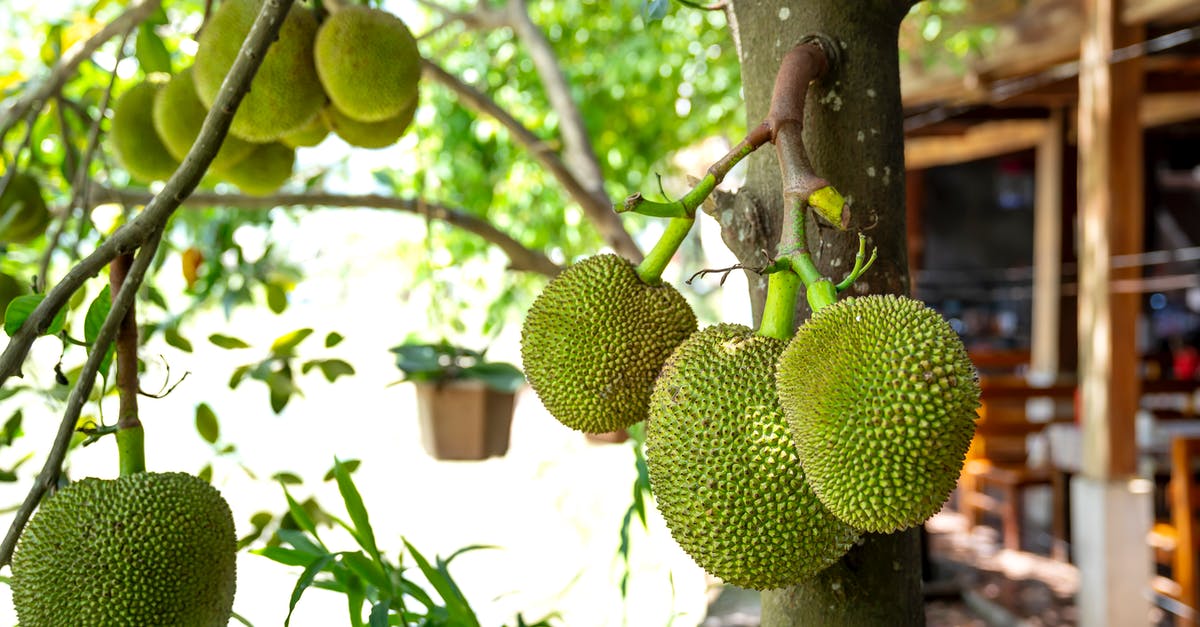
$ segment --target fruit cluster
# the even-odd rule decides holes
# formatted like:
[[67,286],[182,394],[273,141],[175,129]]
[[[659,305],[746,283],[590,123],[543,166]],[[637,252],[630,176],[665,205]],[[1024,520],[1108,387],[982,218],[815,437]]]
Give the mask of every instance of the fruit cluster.
[[[210,166],[210,174],[250,194],[265,195],[279,188],[292,174],[296,148],[320,145],[331,130],[351,146],[380,149],[395,143],[410,126],[417,106],[420,58],[414,37],[401,19],[380,9],[354,5],[339,7],[320,24],[314,12],[298,5],[291,8],[233,118],[229,133]],[[224,0],[203,29],[193,65],[166,79],[155,74],[122,94],[114,106],[111,138],[113,151],[133,178],[146,182],[168,178],[190,150],[262,6],[263,0]]]
[[849,297],[819,309],[789,341],[766,336],[742,325],[721,324],[697,332],[695,318],[680,295],[668,285],[642,283],[630,263],[608,254],[583,260],[554,279],[532,305],[522,331],[522,354],[527,378],[551,414],[569,427],[589,432],[616,430],[646,418],[647,465],[657,505],[678,544],[705,570],[733,584],[761,590],[787,586],[809,578],[839,560],[864,532],[891,532],[918,525],[937,512],[953,490],[974,430],[980,392],[975,369],[959,337],[941,316],[918,301],[898,296]]

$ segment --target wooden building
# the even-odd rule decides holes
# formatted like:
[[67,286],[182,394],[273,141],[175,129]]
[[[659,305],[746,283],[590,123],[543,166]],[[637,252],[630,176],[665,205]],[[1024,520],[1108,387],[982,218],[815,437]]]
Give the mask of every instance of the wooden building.
[[[996,366],[1019,370],[1031,386],[1071,382],[1077,392],[1068,421],[1077,424],[1078,454],[1070,478],[1072,552],[1081,572],[1080,625],[1145,625],[1154,578],[1152,546],[1147,543],[1153,520],[1153,494],[1140,463],[1135,424],[1152,379],[1170,379],[1178,363],[1153,359],[1164,351],[1192,348],[1200,329],[1200,53],[1200,0],[979,0],[951,28],[990,25],[986,52],[962,67],[929,66],[913,53],[903,71],[910,250],[914,293],[942,308],[977,354],[994,356]],[[1185,383],[1172,388],[1194,393]]]

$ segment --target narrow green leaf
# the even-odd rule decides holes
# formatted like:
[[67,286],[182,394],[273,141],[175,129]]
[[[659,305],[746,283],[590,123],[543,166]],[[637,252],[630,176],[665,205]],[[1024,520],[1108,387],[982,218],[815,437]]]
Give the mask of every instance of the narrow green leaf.
[[230,378],[228,385],[230,389],[236,389],[241,382],[251,370],[251,365],[242,365],[235,369]]
[[293,529],[278,529],[277,535],[281,541],[290,545],[296,550],[307,553],[312,556],[318,556],[328,553],[328,551],[310,539],[308,535],[301,531]]
[[167,327],[164,331],[164,340],[171,346],[188,353],[193,352],[193,346],[191,342],[182,336],[176,327]]
[[285,471],[275,473],[271,477],[272,479],[286,485],[297,485],[302,484],[302,480],[300,477],[293,473]]
[[283,335],[277,338],[272,344],[271,351],[274,355],[282,357],[291,356],[294,352],[295,348],[306,338],[313,333],[313,329],[309,328],[301,328]]
[[277,546],[270,546],[252,550],[251,549],[250,553],[262,556],[275,562],[290,566],[307,566],[313,562],[314,555],[304,551]]
[[21,426],[23,418],[23,410],[18,408],[5,423],[0,434],[0,446],[11,446],[21,432]]
[[203,481],[207,483],[211,483],[212,474],[213,470],[211,465],[206,465],[197,473],[197,477]]
[[442,598],[449,616],[449,624],[473,627],[479,627],[478,620],[474,613],[454,582],[442,568],[434,568],[423,555],[404,538],[404,543],[409,553],[417,563],[418,567]]
[[383,599],[376,603],[372,608],[369,617],[369,627],[387,627],[389,624],[388,620],[390,604],[388,599]]
[[287,293],[283,286],[276,283],[268,283],[266,286],[266,292],[268,308],[275,314],[279,314],[286,310],[288,303]]
[[300,578],[299,578],[293,591],[289,605],[289,611],[285,620],[285,627],[290,626],[290,619],[295,608],[303,593],[313,582],[317,575],[327,566],[334,556],[331,554],[327,554],[318,558],[306,567]]
[[288,505],[289,512],[300,529],[317,537],[317,534],[314,522],[302,505],[297,502],[290,494],[285,485],[282,485]]
[[379,590],[382,595],[390,594],[392,585],[380,565],[373,561],[361,552],[343,552],[340,560],[353,572]]
[[212,344],[225,349],[235,349],[250,348],[249,344],[242,340],[237,338],[221,334],[211,334],[208,339]]
[[377,563],[382,561],[369,520],[368,512],[348,470],[335,457],[334,474],[349,516],[354,527],[356,538],[363,549],[367,551]]
[[266,382],[269,388],[270,396],[270,404],[272,409],[275,414],[279,414],[286,406],[290,400],[290,398],[296,391],[290,372],[285,370],[277,370],[270,373],[267,377]]
[[161,38],[157,35],[152,24],[148,23],[141,23],[136,38],[136,56],[142,69],[145,74],[159,72],[172,73],[170,54]]
[[100,292],[89,305],[85,318],[84,327],[84,340],[90,346],[94,344],[99,334],[104,321],[111,309],[111,302],[110,287],[106,284]]
[[[342,467],[346,470],[347,473],[352,473],[357,470],[361,463],[361,461],[357,459],[350,459],[341,462]],[[335,478],[335,469],[331,468],[324,476],[323,481],[327,482]]]
[[325,339],[325,348],[331,348],[335,346],[344,340],[344,336],[336,332],[330,332]]
[[196,406],[195,415],[196,430],[204,440],[210,444],[215,444],[219,438],[219,424],[216,415],[208,404],[203,402]]

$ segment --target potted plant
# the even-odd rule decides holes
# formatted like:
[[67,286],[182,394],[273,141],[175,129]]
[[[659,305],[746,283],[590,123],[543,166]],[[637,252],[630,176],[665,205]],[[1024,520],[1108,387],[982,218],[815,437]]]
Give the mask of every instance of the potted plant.
[[438,343],[406,343],[389,349],[396,354],[396,365],[404,374],[404,380],[416,384],[419,423],[423,447],[434,458],[447,460],[479,460],[503,455],[507,452],[515,394],[525,380],[522,371],[512,364],[487,361],[484,353],[452,345],[445,341]]

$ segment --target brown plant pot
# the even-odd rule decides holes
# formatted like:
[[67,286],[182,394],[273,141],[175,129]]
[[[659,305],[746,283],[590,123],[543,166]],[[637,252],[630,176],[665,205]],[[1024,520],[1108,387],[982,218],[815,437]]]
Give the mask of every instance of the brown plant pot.
[[422,444],[427,453],[437,459],[448,460],[481,460],[493,456],[503,456],[507,451],[515,397],[514,393],[496,391],[477,381],[453,381],[437,383],[416,383],[419,422]]

